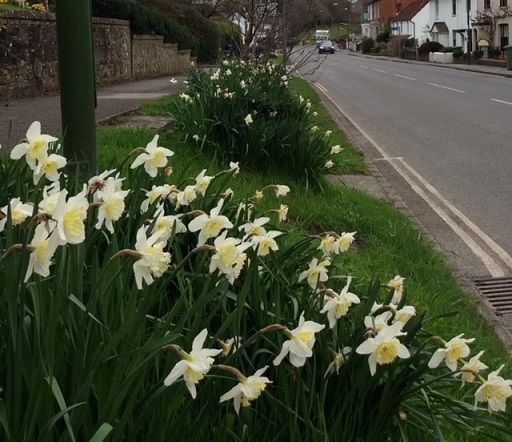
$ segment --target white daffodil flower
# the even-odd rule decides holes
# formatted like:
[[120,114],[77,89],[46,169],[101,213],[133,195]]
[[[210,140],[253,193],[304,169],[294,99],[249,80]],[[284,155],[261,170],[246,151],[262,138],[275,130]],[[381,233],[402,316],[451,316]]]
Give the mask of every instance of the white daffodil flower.
[[197,176],[195,179],[196,182],[195,185],[198,193],[204,196],[206,191],[209,186],[211,181],[214,177],[205,175],[207,170],[203,169]]
[[251,236],[262,235],[266,234],[266,230],[263,226],[270,221],[270,217],[260,217],[252,221],[248,221],[250,222],[245,223],[239,227],[239,231],[244,231],[244,238],[247,238]]
[[222,356],[226,358],[229,354],[234,353],[238,350],[241,345],[241,341],[244,339],[240,336],[237,336],[233,338],[229,338],[226,340],[222,340],[218,339],[218,341],[217,341],[220,345],[222,349]]
[[194,339],[192,345],[192,349],[189,354],[178,347],[178,353],[182,360],[176,364],[164,381],[164,386],[170,386],[181,377],[185,380],[186,386],[193,399],[197,396],[196,386],[205,376],[209,371],[214,361],[213,357],[219,354],[223,350],[219,349],[213,349],[203,348],[203,346],[208,334],[207,329],[203,329]]
[[226,238],[227,231],[224,231],[220,236],[216,238],[214,242],[215,246],[215,252],[210,261],[209,271],[212,273],[217,270],[224,275],[230,284],[233,284],[235,280],[239,277],[241,271],[245,263],[247,256],[243,251],[252,245],[249,243],[240,243],[240,240],[236,238]]
[[58,246],[57,236],[53,235],[51,237],[46,227],[43,223],[36,227],[33,238],[27,248],[30,252],[29,261],[25,277],[24,282],[28,281],[33,273],[39,274],[40,276],[47,277],[50,273],[51,260]]
[[176,198],[176,208],[179,208],[181,206],[187,206],[196,199],[197,199],[197,195],[196,191],[197,189],[195,185],[187,185],[183,191],[177,193]]
[[352,352],[352,348],[346,345],[342,350],[338,350],[338,352],[334,354],[334,359],[329,365],[324,375],[326,377],[334,373],[338,374],[341,368],[348,360],[348,355]]
[[168,162],[168,158],[166,158],[175,154],[171,150],[157,146],[159,135],[156,135],[150,143],[146,147],[143,153],[139,154],[132,164],[130,169],[134,169],[143,164],[146,171],[152,178],[156,177],[158,169],[166,166]]
[[480,351],[477,355],[473,356],[470,360],[461,367],[460,372],[455,375],[461,375],[462,385],[463,387],[467,381],[467,383],[474,383],[478,374],[489,367],[487,365],[480,361],[480,357],[483,355],[484,351]]
[[278,245],[274,238],[279,236],[284,232],[276,231],[268,231],[261,235],[257,235],[252,237],[251,242],[257,249],[257,256],[267,256],[270,252],[270,250],[275,251],[279,250]]
[[300,317],[298,327],[292,330],[285,329],[284,332],[289,339],[283,343],[281,351],[278,356],[274,359],[273,364],[276,366],[281,363],[285,356],[289,354],[291,364],[296,367],[300,367],[304,365],[307,358],[312,356],[312,349],[315,343],[315,334],[325,328],[325,325],[317,323],[313,321],[305,321],[304,316],[303,312]]
[[327,313],[330,328],[334,328],[338,319],[347,314],[350,307],[354,304],[359,304],[360,300],[358,296],[348,291],[352,279],[349,275],[345,286],[339,294],[331,290],[329,292],[333,297],[325,296],[324,300],[325,304],[320,313]]
[[475,393],[475,407],[478,402],[488,402],[488,409],[490,413],[501,411],[506,411],[506,399],[512,395],[512,380],[506,380],[498,374],[504,366],[503,364],[498,370],[489,373],[487,380],[479,387]]
[[59,200],[60,194],[60,184],[58,180],[50,185],[43,188],[43,199],[39,203],[39,210],[49,215],[53,216],[56,207]]
[[368,360],[370,371],[372,376],[376,373],[377,365],[391,364],[397,357],[405,359],[410,357],[410,351],[396,338],[407,334],[402,331],[403,324],[398,322],[384,328],[374,337],[368,338],[355,349],[356,353],[364,355],[369,354]]
[[324,165],[325,168],[328,169],[332,169],[330,168],[334,167],[334,162],[332,160],[328,160]]
[[443,360],[444,360],[447,367],[453,372],[457,370],[457,363],[459,359],[467,357],[470,353],[470,347],[466,344],[471,343],[475,340],[474,338],[468,339],[461,338],[465,334],[460,334],[446,343],[444,348],[437,349],[432,356],[427,366],[432,369],[438,367]]
[[321,250],[324,256],[330,256],[332,253],[339,254],[339,243],[337,240],[337,238],[329,234],[326,234],[321,240],[317,250]]
[[278,218],[279,222],[283,222],[287,219],[289,207],[286,205],[281,204],[279,209],[277,209]]
[[[386,311],[376,316],[366,316],[364,319],[364,323],[367,329],[371,329],[378,333],[385,328],[388,327],[388,323],[392,316],[392,311]],[[403,323],[402,326],[403,328]]]
[[265,389],[267,384],[272,383],[267,377],[262,376],[265,371],[267,370],[268,366],[265,367],[256,371],[254,375],[247,377],[243,377],[239,379],[240,382],[226,393],[220,397],[219,403],[232,399],[234,402],[234,408],[237,414],[239,414],[240,406],[247,407],[252,403],[250,402],[258,398]]
[[38,162],[37,163],[34,169],[33,180],[34,184],[37,184],[44,175],[50,181],[58,181],[60,174],[59,170],[66,166],[67,162],[66,158],[60,155],[54,154],[50,154],[50,155]]
[[332,131],[331,130],[327,130],[325,133],[325,137],[330,137],[332,135]]
[[166,272],[170,264],[171,259],[171,255],[163,250],[164,246],[159,233],[154,234],[147,238],[145,227],[141,227],[137,233],[135,249],[139,255],[133,267],[137,287],[140,291],[143,287],[143,280],[147,285],[151,285],[154,281],[154,277],[159,278]]
[[343,150],[344,149],[339,146],[341,145],[336,145],[331,147],[331,155],[333,155],[341,153]]
[[8,212],[10,212],[12,223],[13,227],[14,226],[18,225],[25,221],[25,219],[33,214],[33,205],[26,203],[22,203],[20,198],[14,198],[10,200],[9,204],[5,206],[0,209],[0,232],[4,231],[8,216]]
[[395,304],[398,304],[402,298],[404,286],[404,278],[399,275],[396,275],[395,277],[386,284],[386,287],[394,290],[393,296],[391,302]]
[[354,237],[357,232],[351,232],[349,233],[343,232],[339,238],[338,237],[339,251],[341,252],[345,252],[349,249],[350,245],[354,242],[355,238]]
[[[398,321],[405,325],[412,317],[416,315],[416,311],[414,306],[404,306],[400,309],[397,309],[395,313],[394,320],[394,322],[398,322]],[[396,305],[392,304],[390,306],[396,309]]]
[[[187,229],[185,225],[181,220],[179,216],[171,215],[165,215],[163,209],[157,211],[157,215],[155,220],[152,232],[154,234],[158,234],[162,243],[167,243],[173,233],[176,234],[187,232]],[[153,221],[150,223],[153,224]]]
[[16,160],[20,159],[24,156],[27,163],[32,170],[36,169],[37,162],[43,161],[48,155],[49,144],[57,141],[57,138],[45,134],[41,134],[41,125],[39,121],[34,121],[30,126],[26,134],[26,141],[15,146],[10,153],[10,158]]
[[324,282],[328,280],[328,271],[326,267],[330,265],[330,260],[326,259],[320,262],[319,263],[317,258],[313,258],[311,262],[308,265],[308,269],[302,272],[299,276],[299,282],[307,278],[307,282],[314,291],[316,289],[318,282]]
[[230,170],[234,171],[233,174],[233,176],[237,175],[240,171],[240,169],[239,162],[230,162],[229,166],[230,168]]
[[146,199],[142,202],[140,207],[141,213],[146,212],[149,208],[150,205],[154,203],[158,199],[165,200],[175,188],[175,186],[171,186],[167,184],[162,185],[158,186],[153,185],[151,189],[146,192]]
[[206,243],[209,238],[217,237],[223,229],[228,229],[233,227],[233,225],[226,216],[220,214],[224,201],[224,199],[220,199],[216,207],[211,210],[209,215],[205,214],[202,214],[193,219],[188,226],[189,231],[194,232],[200,231],[199,233],[197,246],[200,246]]
[[52,216],[57,224],[57,234],[59,238],[59,245],[72,244],[81,244],[85,239],[85,227],[84,222],[87,217],[87,212],[89,203],[86,197],[87,189],[85,185],[83,191],[76,195],[71,197],[66,201],[68,191],[65,189],[60,192],[56,207]]
[[125,199],[129,192],[128,190],[117,190],[117,182],[115,178],[111,177],[107,179],[106,184],[100,195],[101,195],[102,201],[98,203],[99,205],[97,222],[95,226],[96,229],[101,229],[104,223],[108,231],[113,234],[114,230],[113,223],[119,220],[124,212],[125,208]]
[[286,196],[290,192],[290,188],[288,186],[284,185],[277,185],[273,186],[277,198]]
[[252,124],[253,123],[253,119],[251,114],[249,113],[244,119],[245,123],[248,125]]

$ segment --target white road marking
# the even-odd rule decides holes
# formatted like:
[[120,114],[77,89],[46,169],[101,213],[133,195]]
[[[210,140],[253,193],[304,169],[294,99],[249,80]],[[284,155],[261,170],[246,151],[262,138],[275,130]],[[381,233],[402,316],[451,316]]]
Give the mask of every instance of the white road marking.
[[377,72],[383,73],[387,73],[388,72],[380,69],[378,69],[374,68],[373,70]]
[[504,104],[511,105],[512,105],[512,102],[509,102],[497,99],[491,98],[491,102],[492,101]]
[[[386,160],[411,187],[440,217],[461,239],[482,262],[489,272],[492,277],[501,277],[505,275],[503,268],[467,233],[459,226],[459,223],[452,219],[447,212],[451,212],[456,217],[467,227],[494,253],[502,260],[505,265],[512,268],[512,257],[484,232],[458,209],[446,199],[426,180],[400,157],[391,157],[387,155],[383,148],[356,123],[335,103],[327,97],[334,106],[360,131],[382,156],[382,160]],[[433,197],[437,198],[437,202],[426,192],[430,192]]]
[[406,79],[409,80],[416,81],[416,79],[411,77],[406,76],[398,74],[393,74],[396,76],[400,78]]
[[365,65],[359,65],[359,67],[363,68],[368,69],[369,67]]
[[433,83],[426,83],[432,86],[438,87],[441,88],[452,91],[460,93],[466,93],[466,91],[464,91],[448,87],[440,85]]
[[315,84],[320,90],[321,91],[324,93],[327,93],[327,89],[325,87],[318,83],[315,83]]

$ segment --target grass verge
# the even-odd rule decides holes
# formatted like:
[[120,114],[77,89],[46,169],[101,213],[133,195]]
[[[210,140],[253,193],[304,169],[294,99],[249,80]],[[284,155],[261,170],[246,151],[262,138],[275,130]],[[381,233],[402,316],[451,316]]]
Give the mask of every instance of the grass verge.
[[[238,197],[248,196],[269,184],[288,184],[292,190],[285,203],[289,206],[288,230],[315,233],[331,230],[339,233],[357,231],[357,252],[345,255],[343,262],[339,266],[340,273],[368,280],[376,276],[385,282],[398,274],[405,278],[408,301],[429,316],[429,331],[447,340],[464,332],[466,338],[475,337],[472,354],[485,349],[485,359],[489,366],[510,365],[510,359],[502,343],[491,326],[479,314],[474,298],[463,291],[440,252],[431,247],[424,236],[408,218],[385,202],[373,198],[353,189],[325,184],[323,192],[313,191],[295,183],[290,183],[277,174],[267,175],[244,172],[242,164],[242,172],[232,184],[232,189]],[[132,130],[110,128],[99,128],[98,135],[98,145],[101,171],[110,167],[136,147],[146,145],[151,139],[154,133],[146,129]],[[182,141],[179,133],[163,133],[158,143],[173,150],[175,154],[172,158],[173,169],[181,176],[174,177],[172,181],[179,181],[184,177],[197,175],[202,164],[209,163],[209,174],[222,170],[224,165],[217,164],[213,159],[198,153]],[[344,173],[365,173],[364,161],[360,153],[353,149],[345,135],[341,132],[311,87],[301,80],[293,84],[297,92],[313,102],[313,107],[318,114],[319,122],[325,129],[333,130],[333,136],[353,157],[353,161],[347,161]],[[143,105],[140,110],[147,115],[166,115],[166,104],[171,97]],[[482,437],[454,431],[447,434],[447,441],[477,441]],[[508,366],[501,375],[509,378],[512,372]],[[275,207],[276,202],[268,200],[268,208]],[[417,440],[427,440],[424,435],[417,435]],[[510,408],[506,416],[512,417]]]

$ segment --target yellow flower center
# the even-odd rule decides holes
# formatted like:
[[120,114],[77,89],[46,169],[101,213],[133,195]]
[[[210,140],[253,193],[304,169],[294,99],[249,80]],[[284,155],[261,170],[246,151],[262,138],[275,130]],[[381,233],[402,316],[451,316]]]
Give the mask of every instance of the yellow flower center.
[[235,245],[231,243],[227,243],[229,244],[224,244],[219,247],[218,249],[218,253],[220,257],[221,262],[223,266],[228,266],[232,265],[237,255],[237,250]]
[[207,234],[209,238],[218,236],[218,235],[224,226],[224,220],[218,217],[214,218],[212,218],[207,221],[205,226],[204,229]]
[[447,361],[451,362],[452,363],[458,361],[463,355],[466,346],[464,342],[454,342],[450,347],[447,352],[446,357]]
[[34,159],[39,157],[42,151],[46,149],[48,144],[44,138],[36,137],[32,143],[31,148],[28,153],[29,156]]
[[390,339],[392,340],[382,342],[377,348],[376,359],[379,364],[388,364],[394,361],[397,355],[399,342],[396,338]]
[[342,304],[337,304],[335,312],[335,316],[339,319],[341,317],[346,315],[350,306],[350,304],[348,303],[340,303]]
[[11,213],[12,221],[12,225],[16,225],[20,224],[26,219],[27,215],[27,214],[20,210],[15,208],[16,209],[13,209]]
[[306,344],[312,340],[314,336],[314,332],[310,330],[303,330],[305,331],[300,331],[295,337],[299,339],[301,341]]
[[56,161],[54,161],[46,159],[43,163],[42,168],[43,173],[48,176],[56,173],[58,169],[58,165]]
[[124,211],[125,206],[123,198],[119,196],[114,196],[104,203],[106,212],[108,218],[115,221],[119,219]]
[[482,396],[484,401],[488,401],[490,399],[494,398],[499,402],[503,403],[507,400],[507,395],[505,389],[498,385],[490,383],[485,384],[481,391]]
[[48,263],[48,261],[46,257],[46,253],[48,246],[49,242],[48,240],[44,240],[39,243],[35,252],[36,261],[42,264],[44,264]]
[[205,375],[203,373],[199,372],[196,371],[191,368],[188,368],[186,373],[187,375],[187,380],[188,380],[194,384],[196,384],[201,380],[203,379]]
[[156,168],[158,167],[166,164],[166,157],[164,152],[160,150],[156,150],[154,153],[154,157],[149,161],[151,168]]
[[84,231],[84,226],[83,221],[87,215],[85,209],[80,207],[71,210],[66,213],[63,220],[63,224],[66,234],[73,237],[77,237],[81,236]]

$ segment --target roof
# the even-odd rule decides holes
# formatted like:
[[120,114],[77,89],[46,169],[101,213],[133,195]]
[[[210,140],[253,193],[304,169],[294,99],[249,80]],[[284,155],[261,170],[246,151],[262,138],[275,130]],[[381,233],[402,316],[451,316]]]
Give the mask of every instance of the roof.
[[449,33],[449,31],[448,27],[445,22],[434,22],[430,31],[430,32],[445,33]]
[[397,16],[392,19],[393,22],[404,21],[408,21],[413,19],[429,2],[429,0],[417,0],[407,6],[397,14]]

